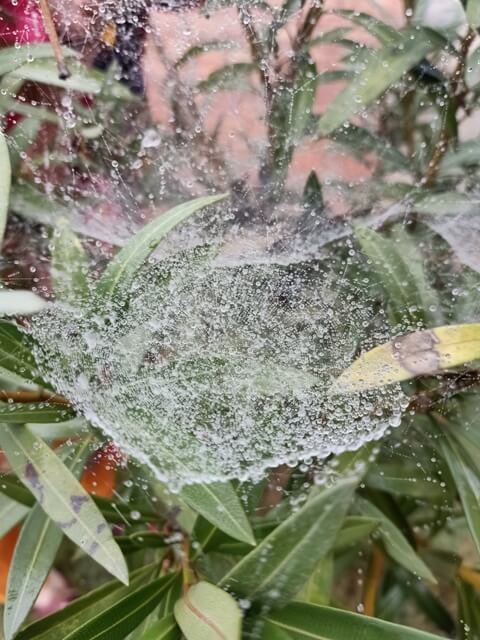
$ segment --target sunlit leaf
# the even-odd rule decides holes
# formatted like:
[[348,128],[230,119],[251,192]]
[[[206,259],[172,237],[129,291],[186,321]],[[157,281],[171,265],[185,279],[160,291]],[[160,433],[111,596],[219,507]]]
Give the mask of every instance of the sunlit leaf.
[[376,619],[333,608],[297,602],[290,604],[282,610],[269,615],[268,624],[263,632],[262,640],[269,640],[274,636],[270,636],[270,630],[278,628],[288,634],[291,640],[430,640],[440,640],[440,636]]
[[185,591],[182,599],[177,602],[174,608],[175,618],[187,640],[202,640],[207,637],[213,640],[240,640],[242,616],[240,608],[231,595],[219,588],[206,582],[199,582]]
[[112,535],[110,528],[95,503],[58,457],[41,439],[34,435],[25,427],[5,425],[0,428],[0,445],[7,455],[12,468],[23,483],[33,494],[46,513],[70,539],[114,576],[124,582],[128,580],[127,570],[124,558]]
[[202,197],[180,205],[162,214],[147,225],[132,238],[117,254],[110,262],[97,286],[98,295],[109,295],[113,297],[121,287],[128,286],[138,269],[147,259],[166,235],[176,226],[201,209],[214,204],[226,198],[223,194],[219,195]]
[[263,602],[273,606],[281,606],[297,594],[322,558],[331,550],[348,508],[357,483],[356,479],[340,482],[335,486],[322,492],[313,498],[270,533],[222,579],[221,585],[240,597]]
[[428,330],[415,332],[396,338],[363,354],[347,369],[338,377],[331,391],[345,393],[359,391],[409,379],[423,375],[432,375],[444,369],[455,367],[480,358],[480,323],[439,327]]
[[197,484],[184,487],[180,495],[184,501],[210,522],[232,537],[255,546],[255,538],[245,512],[235,491],[230,483],[218,483]]
[[334,580],[334,557],[331,552],[323,558],[317,566],[300,593],[296,596],[295,600],[318,605],[326,605],[330,604],[332,587]]
[[368,106],[387,89],[401,78],[411,67],[417,63],[431,50],[441,46],[443,40],[427,30],[406,28],[401,33],[402,39],[394,44],[372,52],[369,56],[365,68],[328,106],[320,120],[319,127],[319,134],[324,136],[330,133]]

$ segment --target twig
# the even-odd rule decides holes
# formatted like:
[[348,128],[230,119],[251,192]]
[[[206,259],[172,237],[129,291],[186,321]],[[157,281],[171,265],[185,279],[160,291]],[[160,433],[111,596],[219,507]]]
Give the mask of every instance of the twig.
[[375,616],[376,603],[384,571],[385,561],[385,556],[383,552],[379,547],[375,546],[372,553],[370,564],[366,580],[364,596],[363,600],[364,604],[364,614],[371,617]]
[[256,65],[263,85],[265,90],[267,106],[267,110],[269,110],[273,95],[273,89],[267,69],[266,60],[263,48],[253,25],[253,17],[248,8],[242,1],[237,6],[241,24],[248,42],[252,57]]
[[70,402],[64,397],[44,390],[34,391],[12,391],[0,390],[0,400],[9,401],[16,403],[46,402],[63,406],[70,406]]
[[463,564],[462,563],[459,567],[457,572],[459,577],[465,582],[469,584],[474,587],[478,591],[480,591],[480,573],[477,571]]
[[[455,114],[463,102],[467,90],[464,85],[464,77],[465,73],[467,56],[471,45],[476,36],[475,30],[469,29],[468,33],[462,41],[459,53],[458,63],[451,79],[450,84],[449,99],[455,102]],[[448,128],[448,119],[447,114],[444,120],[438,141],[436,145],[428,165],[426,173],[421,183],[428,187],[432,186],[435,182],[439,171],[441,162],[447,150],[450,139],[450,134]]]
[[324,7],[324,0],[313,0],[312,4],[308,10],[304,21],[298,31],[294,45],[294,53],[295,55],[302,50],[310,38],[319,20],[323,13]]
[[54,51],[55,58],[57,63],[59,78],[65,80],[69,78],[71,74],[66,64],[57,32],[53,20],[48,0],[39,0],[40,9],[42,14],[44,24],[51,45]]

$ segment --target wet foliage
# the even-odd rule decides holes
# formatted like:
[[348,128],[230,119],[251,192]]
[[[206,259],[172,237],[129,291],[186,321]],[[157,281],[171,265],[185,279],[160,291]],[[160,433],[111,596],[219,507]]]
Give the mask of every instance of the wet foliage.
[[[0,230],[3,235],[0,276],[0,585],[4,640],[211,640],[351,640],[480,639],[480,316],[478,96],[480,84],[480,11],[475,0],[407,1],[400,14],[338,10],[327,2],[177,4],[149,2],[36,3],[0,2],[5,44],[0,50]],[[182,9],[238,29],[190,45],[173,59],[155,36],[155,16]],[[212,107],[228,95],[240,104],[242,93],[255,117],[231,146],[223,131],[233,126],[224,113],[212,128]],[[148,75],[148,47],[155,49],[167,72],[162,81]],[[169,117],[159,123],[154,83],[159,84]],[[216,65],[201,76],[186,72],[217,53]],[[330,46],[337,56],[329,67],[322,58]],[[362,177],[354,179],[341,169],[348,164]]]

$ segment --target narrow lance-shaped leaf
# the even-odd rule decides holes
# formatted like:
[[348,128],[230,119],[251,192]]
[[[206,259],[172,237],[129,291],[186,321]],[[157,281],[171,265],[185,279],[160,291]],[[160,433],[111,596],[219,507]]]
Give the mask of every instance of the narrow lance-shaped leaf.
[[181,632],[177,624],[173,615],[169,615],[157,621],[147,628],[145,632],[140,636],[139,640],[180,640]]
[[29,507],[13,500],[2,494],[0,494],[0,538],[7,534],[11,529],[24,519],[29,511]]
[[[34,60],[39,60],[47,58],[54,59],[54,49],[50,43],[35,43],[37,44],[28,43],[21,47],[15,46],[2,48],[0,51],[0,76],[10,72],[21,66]],[[62,51],[65,58],[79,55],[71,49],[62,46]]]
[[475,29],[480,27],[480,3],[476,0],[467,0],[467,4],[466,13],[468,22],[471,27]]
[[132,571],[129,575],[129,587],[125,586],[117,581],[111,581],[78,598],[63,608],[46,617],[34,621],[18,633],[16,637],[17,640],[62,640],[87,621],[108,610],[117,602],[146,584],[158,573],[158,563],[153,563]]
[[219,195],[202,197],[180,205],[162,214],[146,226],[131,239],[110,262],[97,286],[97,292],[98,296],[107,295],[114,297],[120,288],[128,286],[137,271],[155,249],[168,232],[199,210],[223,200],[227,195]]
[[122,554],[112,535],[110,528],[98,508],[85,490],[50,448],[38,437],[33,435],[28,428],[3,425],[0,429],[0,445],[5,452],[14,471],[24,484],[33,494],[46,513],[62,530],[70,539],[114,576],[124,582],[128,580],[126,564]]
[[85,620],[73,631],[64,637],[64,640],[124,640],[162,601],[176,578],[176,574],[171,574],[152,581],[147,585],[141,587],[134,591],[129,590],[128,594],[110,607],[89,620]]
[[[7,596],[4,614],[4,630],[5,640],[10,640],[24,621],[35,601],[56,557],[63,535],[62,530],[49,518],[40,505],[36,504],[31,511],[22,527],[21,533],[16,545],[9,571],[7,586]],[[92,438],[88,437],[77,447],[73,456],[66,464],[67,468],[77,477],[81,475]]]
[[9,152],[4,134],[0,132],[0,242],[3,240],[6,224],[8,212],[11,181],[11,168]]
[[269,615],[268,622],[263,631],[262,640],[270,640],[276,636],[271,635],[271,631],[278,629],[284,632],[292,640],[437,640],[441,640],[440,636],[366,616],[356,614],[338,609],[304,603],[296,602],[290,604],[282,610]]
[[469,459],[468,454],[459,446],[455,442],[451,436],[445,433],[445,438],[441,440],[440,444],[441,450],[449,467],[457,488],[463,507],[471,535],[479,552],[480,552],[480,478],[469,463]]
[[362,514],[378,521],[376,532],[387,554],[400,565],[415,575],[436,584],[436,579],[428,567],[411,546],[403,534],[391,520],[385,516],[382,511],[366,499],[361,498],[357,498],[357,503]]
[[239,540],[255,546],[255,538],[250,524],[237,494],[230,482],[216,483],[185,486],[180,495],[183,500],[210,522],[229,535]]
[[53,233],[52,242],[52,254],[51,267],[55,294],[58,299],[76,302],[88,293],[87,282],[88,265],[86,253],[79,239],[72,230],[67,219],[60,218]]
[[69,421],[75,415],[72,409],[63,406],[41,402],[42,403],[8,403],[0,402],[0,422],[12,424],[23,424],[28,422],[37,424]]
[[330,391],[334,392],[346,393],[360,391],[410,379],[422,375],[433,375],[444,369],[455,367],[480,358],[480,324],[469,324],[445,326],[423,331],[419,331],[404,335],[364,353],[347,369],[339,377]]
[[296,595],[320,561],[332,548],[347,511],[357,483],[357,479],[340,482],[332,488],[324,491],[309,501],[299,510],[293,514],[264,539],[256,548],[242,559],[222,580],[220,585],[241,597],[254,601],[260,601],[271,606],[281,606]]
[[231,595],[219,588],[206,582],[200,582],[186,590],[181,600],[176,603],[174,609],[175,618],[187,640],[202,640],[207,637],[211,640],[240,640],[242,617],[241,610]]
[[398,34],[402,37],[398,42],[370,52],[365,68],[328,106],[320,120],[319,127],[319,135],[327,135],[364,109],[383,93],[387,89],[401,78],[410,68],[421,60],[429,51],[442,45],[443,39],[432,32],[419,28],[407,28]]
[[33,345],[31,339],[14,324],[10,322],[0,319],[0,358],[1,366],[9,371],[49,389],[49,385],[41,377],[38,371],[38,367],[32,352]]

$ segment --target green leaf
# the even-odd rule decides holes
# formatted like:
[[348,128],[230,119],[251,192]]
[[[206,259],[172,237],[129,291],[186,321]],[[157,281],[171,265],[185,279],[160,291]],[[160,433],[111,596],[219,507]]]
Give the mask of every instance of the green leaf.
[[402,37],[398,30],[375,17],[369,14],[358,11],[346,10],[341,10],[334,13],[364,28],[369,34],[375,36],[383,45],[394,44],[402,39]]
[[462,580],[458,580],[457,587],[458,615],[458,636],[459,640],[477,640],[480,636],[480,602],[478,596],[472,586],[466,583]]
[[230,51],[238,46],[237,44],[231,41],[210,40],[205,42],[200,45],[196,45],[189,48],[177,61],[174,66],[178,69],[191,60],[196,58],[204,53],[208,53],[211,51],[221,50],[225,49]]
[[331,134],[331,138],[334,143],[342,146],[348,148],[355,157],[364,162],[368,154],[374,153],[380,160],[381,171],[396,171],[409,169],[410,165],[409,159],[405,156],[387,139],[381,137],[373,133],[367,129],[350,124],[348,127],[339,129]]
[[207,638],[211,640],[240,640],[242,619],[241,610],[233,598],[223,590],[207,582],[199,582],[188,589],[180,600],[175,604],[174,611],[175,618],[184,635],[187,640],[203,640]]
[[[55,559],[63,537],[63,532],[44,512],[41,505],[37,504],[32,509],[21,529],[21,533],[16,546],[9,570],[7,585],[7,595],[4,613],[4,630],[5,640],[10,640],[19,628],[29,613],[52,566]],[[66,464],[75,477],[79,477],[83,470],[91,442],[91,437],[87,437],[77,448],[73,456]]]
[[10,403],[0,402],[0,422],[12,424],[23,424],[29,422],[37,424],[68,421],[75,415],[72,409],[63,406],[52,404],[48,404],[48,402],[32,403]]
[[376,532],[380,539],[387,554],[400,565],[415,575],[436,584],[435,577],[427,566],[411,546],[403,534],[391,520],[385,516],[382,511],[366,499],[358,498],[358,503],[361,513],[368,517],[378,521],[378,526]]
[[253,72],[257,71],[256,65],[252,63],[239,62],[226,65],[214,71],[204,80],[198,83],[197,89],[202,92],[212,92],[220,90],[229,90],[233,89],[238,90],[244,88],[251,88],[249,83],[246,85],[247,80],[249,80]]
[[440,441],[440,447],[454,480],[463,506],[469,529],[478,551],[480,552],[480,477],[470,465],[468,453],[458,446],[450,435],[445,432],[445,438]]
[[[478,47],[470,52],[467,58],[465,73],[465,82],[468,88],[472,89],[477,86],[480,82],[480,47]],[[480,8],[480,3],[478,4],[479,8]]]
[[287,633],[291,640],[414,640],[441,640],[440,636],[435,635],[407,627],[333,608],[296,602],[290,604],[282,610],[269,615],[268,622],[262,636],[262,640],[269,640],[276,637],[269,634],[271,630],[278,629]]
[[334,544],[350,503],[357,483],[357,479],[340,482],[332,488],[321,492],[283,522],[252,551],[241,560],[221,581],[221,585],[241,597],[254,601],[260,601],[272,606],[281,606],[297,594],[322,558],[330,551]]
[[433,375],[444,369],[455,367],[480,358],[480,324],[465,324],[440,327],[424,331],[419,331],[398,337],[363,354],[348,368],[337,379],[330,391],[345,393],[364,390],[410,379],[422,375]]
[[140,636],[139,640],[180,640],[181,633],[173,615],[169,615],[157,621],[148,627],[144,634]]
[[29,507],[15,501],[0,493],[0,539],[10,531],[15,526],[24,519],[29,511]]
[[40,60],[36,60],[18,67],[8,75],[8,79],[19,79],[36,83],[44,84],[72,91],[76,91],[89,94],[100,94],[102,87],[102,76],[99,72],[89,69],[78,63],[74,65],[70,65],[71,76],[65,80],[59,78],[57,63],[55,59],[48,58]]
[[14,471],[23,483],[33,494],[44,510],[71,540],[113,575],[123,582],[128,580],[126,563],[121,552],[112,535],[110,528],[98,508],[89,495],[56,455],[41,439],[33,435],[28,428],[3,425],[0,429],[0,445],[5,452]]
[[63,640],[87,621],[108,610],[124,598],[151,580],[152,576],[158,572],[158,562],[140,568],[130,573],[129,577],[130,587],[125,586],[117,581],[112,581],[99,587],[75,600],[64,608],[29,625],[18,633],[15,640]]
[[4,630],[5,640],[10,640],[21,625],[28,614],[51,568],[63,537],[63,533],[57,526],[44,512],[40,505],[36,505],[31,511],[22,528],[15,550],[9,572],[6,603],[4,615]]
[[419,278],[414,270],[415,260],[407,261],[410,238],[404,233],[398,237],[398,242],[386,238],[375,231],[366,227],[355,227],[354,234],[359,243],[363,253],[367,256],[372,263],[371,269],[375,278],[383,288],[388,299],[390,309],[394,322],[401,324],[408,322],[411,326],[415,327],[424,322],[425,314],[422,310],[427,307],[429,300],[424,304],[417,282],[423,275],[422,271]]
[[331,594],[334,578],[334,558],[333,553],[329,553],[323,558],[317,566],[300,593],[299,593],[295,599],[304,602],[320,605],[326,605],[330,604]]
[[255,546],[255,539],[250,524],[239,499],[231,483],[218,483],[198,484],[184,487],[180,496],[186,503],[210,522],[233,538]]
[[[54,59],[54,51],[51,43],[40,43],[34,44],[30,43],[20,47],[14,46],[0,49],[0,75],[3,75],[15,70],[15,69],[33,61],[33,60],[50,59]],[[71,49],[62,46],[62,50],[65,57],[76,57],[78,54]]]
[[470,26],[474,29],[480,27],[480,3],[476,0],[467,0],[466,13],[467,19]]
[[87,279],[88,267],[86,253],[80,241],[71,228],[69,221],[64,218],[60,218],[53,233],[52,242],[51,267],[54,291],[57,299],[75,302],[85,297],[88,293],[88,283]]
[[4,235],[8,213],[9,205],[9,198],[11,182],[11,167],[9,151],[4,134],[0,132],[0,241],[2,241]]
[[372,51],[369,55],[363,72],[358,74],[336,98],[329,104],[319,122],[319,134],[325,136],[329,134],[368,106],[406,73],[412,66],[416,64],[431,50],[439,47],[444,42],[441,38],[428,30],[417,28],[407,28],[398,33],[401,39],[393,45],[386,46],[381,49]]
[[418,0],[415,5],[415,11],[413,17],[413,23],[444,33],[447,37],[449,35],[454,36],[457,29],[466,24],[466,16],[461,0],[443,0],[441,11],[438,10],[438,2],[435,0]]
[[31,291],[14,289],[0,288],[0,315],[4,315],[8,316],[15,315],[28,315],[36,313],[44,309],[47,303],[42,298]]
[[166,595],[176,577],[176,573],[158,578],[147,585],[130,592],[106,610],[102,611],[90,619],[84,619],[77,628],[64,637],[64,640],[122,640],[137,627],[161,602]]
[[24,333],[13,323],[0,319],[0,361],[3,368],[35,383],[47,388],[51,388],[40,376],[38,372],[38,367],[32,353],[33,344],[29,337]]
[[138,270],[156,248],[163,238],[176,226],[201,209],[225,199],[226,195],[209,196],[198,198],[177,206],[167,212],[162,214],[142,229],[124,246],[110,262],[97,286],[97,292],[99,296],[108,295],[114,297],[120,288],[128,286]]
[[356,516],[349,516],[345,518],[343,526],[339,532],[335,542],[335,549],[336,551],[351,547],[359,543],[364,538],[373,533],[378,527],[381,522],[377,519],[368,517]]

